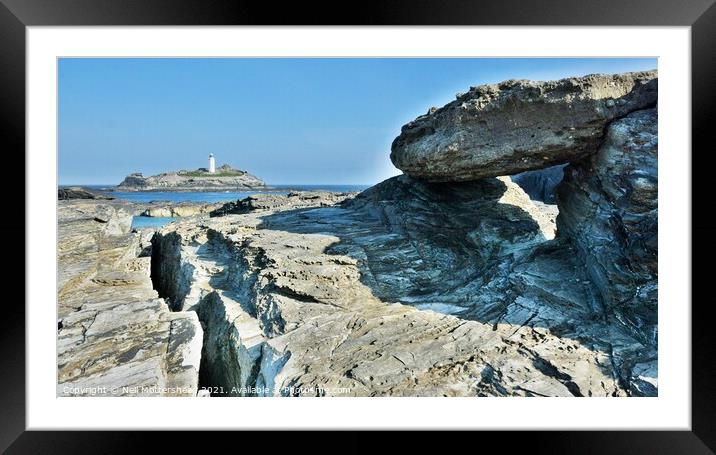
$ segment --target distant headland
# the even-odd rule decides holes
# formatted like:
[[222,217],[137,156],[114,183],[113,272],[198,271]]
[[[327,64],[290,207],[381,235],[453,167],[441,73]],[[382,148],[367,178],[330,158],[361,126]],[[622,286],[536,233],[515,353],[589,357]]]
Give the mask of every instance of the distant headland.
[[140,173],[134,173],[127,176],[115,189],[119,191],[205,191],[228,190],[240,190],[266,187],[265,181],[243,170],[235,168],[226,163],[216,168],[213,153],[209,158],[209,166],[205,168],[199,168],[195,170],[182,170],[145,177]]

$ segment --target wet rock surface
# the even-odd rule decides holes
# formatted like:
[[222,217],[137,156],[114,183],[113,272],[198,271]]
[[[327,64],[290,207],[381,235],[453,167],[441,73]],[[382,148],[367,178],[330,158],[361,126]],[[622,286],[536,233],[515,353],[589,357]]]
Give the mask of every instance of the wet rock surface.
[[652,107],[657,103],[657,71],[609,75],[595,75],[544,82],[513,80],[471,88],[467,93],[458,95],[456,100],[440,108],[431,108],[428,113],[405,125],[392,145],[391,159],[394,165],[410,176],[436,182],[464,181],[513,174],[581,159],[594,152],[602,141],[607,124],[634,111]]

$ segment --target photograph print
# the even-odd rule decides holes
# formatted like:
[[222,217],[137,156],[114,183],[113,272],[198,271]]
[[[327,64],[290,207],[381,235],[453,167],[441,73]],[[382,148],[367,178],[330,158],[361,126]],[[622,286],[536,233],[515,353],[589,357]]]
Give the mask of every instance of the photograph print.
[[58,58],[57,341],[57,396],[343,397],[631,397],[658,396],[658,75],[656,58]]

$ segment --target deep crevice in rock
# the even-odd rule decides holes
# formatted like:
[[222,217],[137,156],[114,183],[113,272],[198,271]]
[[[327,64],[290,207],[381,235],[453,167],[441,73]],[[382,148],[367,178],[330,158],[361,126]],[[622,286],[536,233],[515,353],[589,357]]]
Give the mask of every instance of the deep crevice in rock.
[[191,273],[190,266],[181,262],[181,238],[175,231],[167,234],[156,233],[152,238],[151,255],[151,278],[153,287],[161,298],[165,298],[171,311],[181,311],[184,300],[189,291],[191,280]]
[[[267,325],[280,323],[280,314],[273,314],[270,302],[264,302],[259,313],[256,307],[256,297],[253,287],[256,277],[254,268],[265,266],[260,255],[252,259],[248,258],[242,248],[227,244],[222,234],[210,230],[207,234],[207,243],[196,249],[189,247],[189,257],[183,248],[181,235],[176,232],[158,233],[152,238],[151,257],[151,277],[154,288],[168,303],[172,311],[196,311],[204,332],[199,373],[199,388],[209,391],[210,396],[260,396],[270,394],[274,386],[274,377],[290,357],[290,353],[277,353],[266,342]],[[207,283],[200,278],[207,269],[212,269]],[[204,284],[197,289],[197,280]]]

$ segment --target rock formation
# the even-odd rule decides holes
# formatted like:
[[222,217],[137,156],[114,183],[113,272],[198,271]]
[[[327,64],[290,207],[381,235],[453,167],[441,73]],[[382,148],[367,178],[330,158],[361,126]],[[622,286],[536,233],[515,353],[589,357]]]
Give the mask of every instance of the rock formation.
[[191,312],[170,312],[166,304],[153,289],[149,274],[150,257],[137,257],[139,250],[138,236],[130,233],[131,213],[124,204],[92,201],[60,201],[58,208],[58,396],[116,396],[120,395],[143,396],[155,395],[192,396],[197,395],[202,333],[196,313]]
[[[406,126],[395,142],[392,157],[408,174],[391,178],[359,194],[321,192],[257,195],[224,205],[198,217],[183,218],[155,232],[149,246],[128,231],[127,208],[120,203],[92,201],[60,202],[60,387],[115,384],[182,384],[190,396],[206,385],[218,396],[657,396],[657,155],[656,72],[590,76],[543,83],[515,81],[472,89],[457,100]],[[559,211],[530,198],[508,175],[567,163],[555,197]],[[514,179],[547,199],[552,193],[548,170]]]
[[527,171],[511,176],[511,180],[516,183],[535,201],[539,201],[548,204],[556,204],[556,189],[563,179],[563,172],[565,165],[558,165],[547,168],[538,170]]
[[141,173],[132,174],[126,177],[116,189],[120,191],[207,191],[240,190],[266,187],[265,183],[257,177],[245,171],[233,168],[227,165],[223,165],[217,169],[217,173],[210,173],[204,169],[199,169],[195,171],[182,171],[165,173],[148,177],[144,177]]
[[[629,383],[621,384],[605,340],[616,341],[618,351],[626,353],[634,342],[626,332],[610,337],[611,325],[595,319],[590,304],[594,293],[572,254],[546,253],[539,266],[534,264],[534,251],[554,230],[519,188],[506,179],[452,185],[449,189],[397,176],[338,206],[326,207],[320,204],[295,210],[258,208],[241,214],[210,218],[205,224],[179,223],[156,234],[152,261],[163,266],[152,277],[174,308],[198,313],[205,330],[202,372],[205,383],[222,389],[226,395],[396,395],[417,396],[522,395],[606,396],[627,394]],[[475,311],[481,300],[478,289],[489,288],[500,301],[483,312]],[[512,279],[519,283],[521,293],[504,294]]]
[[220,203],[207,204],[191,202],[183,202],[179,203],[154,203],[141,212],[140,216],[153,217],[187,217],[207,214],[224,206],[224,204]]
[[512,80],[496,84],[475,87],[442,108],[434,109],[404,126],[392,145],[391,159],[395,166],[411,176],[437,182],[462,181],[513,174],[581,159],[593,152],[601,142],[606,124],[633,111],[653,107],[657,100],[657,72],[652,71],[610,75],[592,75],[547,82]]
[[273,194],[256,194],[243,199],[225,204],[210,212],[210,216],[221,216],[229,214],[236,214],[245,213],[259,209],[296,209],[305,207],[326,206],[331,206],[343,201],[347,198],[353,196],[358,193],[307,192],[302,191],[300,192],[292,192],[285,196]]
[[598,288],[604,301],[634,333],[651,342],[656,342],[658,250],[658,156],[657,109],[649,109],[635,112],[609,125],[604,143],[595,155],[566,167],[564,181],[558,188],[558,202],[560,209],[558,224],[560,236],[571,239],[585,264],[591,280]]
[[81,199],[97,199],[110,200],[115,198],[98,192],[88,190],[84,188],[80,187],[64,187],[62,188],[58,188],[58,200]]

